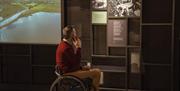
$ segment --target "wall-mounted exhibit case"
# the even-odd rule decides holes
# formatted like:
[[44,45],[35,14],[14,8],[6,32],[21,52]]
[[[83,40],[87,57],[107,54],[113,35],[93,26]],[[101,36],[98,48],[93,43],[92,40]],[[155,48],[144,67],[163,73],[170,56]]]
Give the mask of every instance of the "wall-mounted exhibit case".
[[[109,78],[105,78],[104,84],[101,86],[106,88],[103,89],[113,88],[110,90],[117,89],[118,91],[123,90],[133,89],[140,90],[141,82],[140,60],[141,48],[141,39],[140,41],[141,31],[140,25],[141,17],[140,15],[141,11],[141,1],[137,0],[107,0],[107,7],[102,9],[94,8],[94,2],[99,3],[99,4],[106,3],[102,0],[92,0],[91,4],[92,6],[91,12],[93,21],[94,13],[95,12],[107,12],[107,16],[105,20],[103,20],[108,22],[106,23],[94,23],[92,22],[92,29],[91,33],[92,41],[92,62],[94,66],[102,69],[105,77],[111,74],[113,74],[110,76],[119,77],[113,79]],[[113,83],[109,82],[113,80]],[[98,19],[95,20],[98,21]]]
[[[113,91],[115,90],[120,91],[153,91],[174,91],[174,82],[173,78],[174,66],[174,45],[175,41],[174,30],[174,26],[175,0],[122,0],[107,0],[107,7],[102,9],[94,8],[94,2],[99,4],[100,6],[104,4],[106,0],[91,0],[91,13],[93,18],[93,12],[107,12],[107,23],[92,23],[91,25],[92,29],[91,34],[92,43],[91,41],[92,51],[92,62],[94,67],[101,68],[104,73],[104,79],[106,79],[102,85],[102,89]],[[111,77],[108,76],[111,75]]]

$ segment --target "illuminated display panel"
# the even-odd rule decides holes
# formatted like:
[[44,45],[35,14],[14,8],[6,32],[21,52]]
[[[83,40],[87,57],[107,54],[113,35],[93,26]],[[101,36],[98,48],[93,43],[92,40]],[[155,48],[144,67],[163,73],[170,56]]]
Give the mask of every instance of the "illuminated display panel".
[[61,38],[61,24],[62,26],[61,17],[61,0],[0,0],[0,42],[3,43],[21,43],[40,44],[58,44]]

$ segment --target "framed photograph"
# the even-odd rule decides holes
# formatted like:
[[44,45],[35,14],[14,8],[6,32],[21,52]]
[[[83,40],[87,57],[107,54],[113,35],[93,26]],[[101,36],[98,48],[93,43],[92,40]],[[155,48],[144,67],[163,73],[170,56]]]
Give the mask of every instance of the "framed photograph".
[[92,24],[107,24],[107,12],[105,11],[92,11]]
[[131,71],[132,73],[136,73],[140,72],[140,53],[138,52],[131,52],[130,56],[131,62]]
[[127,24],[128,24],[127,21],[128,23],[127,19],[120,19],[118,20],[108,20],[108,25],[107,36],[108,46],[113,47],[122,47],[127,45],[127,27],[128,29]]
[[92,3],[92,9],[95,10],[106,10],[107,8],[107,0],[93,0],[91,1]]
[[140,11],[141,4],[140,0],[108,0],[108,17],[139,17],[140,15],[140,13],[141,9]]

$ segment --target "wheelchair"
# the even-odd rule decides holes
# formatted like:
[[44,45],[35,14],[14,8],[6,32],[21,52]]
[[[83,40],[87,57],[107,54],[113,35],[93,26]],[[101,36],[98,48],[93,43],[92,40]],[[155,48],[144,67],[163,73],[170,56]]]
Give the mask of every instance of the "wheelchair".
[[60,72],[56,70],[55,73],[57,76],[56,80],[53,82],[50,88],[50,91],[95,91],[95,89],[92,84],[92,79],[90,78],[81,79],[77,77],[70,75],[63,75],[62,72]]

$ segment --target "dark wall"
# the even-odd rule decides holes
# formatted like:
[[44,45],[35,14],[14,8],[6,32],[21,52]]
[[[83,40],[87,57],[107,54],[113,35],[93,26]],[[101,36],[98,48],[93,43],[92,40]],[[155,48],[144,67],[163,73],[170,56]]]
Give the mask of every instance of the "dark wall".
[[66,10],[67,14],[67,18],[66,25],[75,25],[79,30],[79,34],[81,38],[82,42],[82,60],[85,61],[90,61],[91,52],[90,41],[90,33],[91,29],[90,25],[91,23],[90,6],[90,0],[66,0],[66,6],[67,6]]
[[[143,71],[144,71],[142,80],[143,78],[142,86],[144,90],[155,91],[178,91],[178,86],[179,80],[178,82],[179,62],[179,41],[178,37],[179,33],[178,32],[179,26],[178,28],[179,21],[177,21],[179,16],[178,17],[178,12],[177,8],[179,8],[178,4],[179,0],[143,0],[142,23],[142,56],[143,54],[142,59]],[[175,6],[176,4],[176,10],[174,10]],[[174,1],[178,1],[175,4]]]
[[174,76],[175,84],[174,82],[175,86],[175,89],[176,87],[175,91],[179,91],[180,89],[180,87],[179,89],[180,85],[179,82],[180,84],[179,80],[180,81],[179,77],[180,69],[179,65],[180,67],[180,61],[179,63],[180,57],[180,20],[179,22],[180,18],[179,15],[180,17],[180,10],[179,12],[180,5],[180,1],[178,0],[176,0],[175,5],[176,6],[175,9],[176,9],[175,12],[175,36],[176,34],[175,40],[175,44],[176,42],[175,47],[175,64],[174,62],[175,66],[174,70],[175,68]]
[[[23,86],[17,86],[17,89],[24,87],[27,89],[31,89],[31,86],[36,85],[49,85],[54,81],[55,77],[54,70],[55,60],[55,56],[56,46],[58,45],[52,45],[24,44],[0,44],[0,64],[1,62],[0,71],[1,72],[0,75],[1,79],[0,80],[0,90],[3,89],[8,89],[15,85],[20,84],[25,85]],[[7,86],[9,88],[4,88]],[[29,87],[25,87],[28,86],[29,84]],[[4,85],[6,86],[1,86]]]

